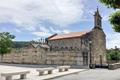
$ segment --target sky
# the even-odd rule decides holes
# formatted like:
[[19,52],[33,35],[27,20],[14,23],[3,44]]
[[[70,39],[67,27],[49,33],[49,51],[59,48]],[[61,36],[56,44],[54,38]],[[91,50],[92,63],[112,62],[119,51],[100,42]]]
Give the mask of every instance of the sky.
[[120,33],[118,33],[114,32],[114,31],[108,20],[111,13],[115,11],[116,10],[110,9],[109,9],[98,1],[99,0],[0,0],[0,32],[9,32],[14,35],[16,36],[15,41],[26,41],[37,40],[41,38],[45,38],[56,33],[59,34],[63,34],[73,32],[86,31],[90,31],[94,26],[94,16],[93,16],[98,6],[99,10],[99,11],[102,17],[102,27],[106,35],[106,44],[107,48],[113,48],[116,46],[120,47]]

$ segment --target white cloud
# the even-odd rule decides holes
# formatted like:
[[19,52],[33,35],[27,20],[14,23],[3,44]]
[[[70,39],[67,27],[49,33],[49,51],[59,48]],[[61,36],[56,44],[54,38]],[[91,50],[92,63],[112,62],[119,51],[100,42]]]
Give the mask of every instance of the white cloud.
[[0,0],[0,23],[5,23],[10,22],[15,24],[21,28],[23,28],[30,31],[35,31],[37,26],[37,25],[41,23],[41,21],[45,20],[49,20],[52,23],[56,25],[59,25],[61,28],[61,26],[65,26],[72,23],[79,21],[81,16],[82,16],[83,12],[83,6],[84,6],[81,1],[82,0],[43,0],[45,1],[41,0]]
[[16,31],[14,32],[21,33],[21,30],[17,29],[14,30]]
[[104,15],[102,20],[104,21],[108,21],[109,19],[109,15]]
[[61,30],[60,29],[56,29],[52,27],[50,27],[50,31],[54,33],[61,33]]
[[65,33],[70,33],[70,31],[68,30],[63,30],[63,33],[67,34]]
[[61,34],[62,33],[70,33],[70,30],[68,29],[57,29],[50,27],[50,31],[53,33]]
[[53,34],[50,33],[42,32],[41,32],[33,32],[31,33],[39,37],[47,37]]
[[50,31],[46,28],[41,26],[40,29],[40,30],[44,32],[48,32]]
[[119,36],[120,38],[120,33],[116,33],[110,34],[111,33],[107,34],[107,48],[109,49],[110,48],[114,48],[116,46],[120,48],[120,40]]

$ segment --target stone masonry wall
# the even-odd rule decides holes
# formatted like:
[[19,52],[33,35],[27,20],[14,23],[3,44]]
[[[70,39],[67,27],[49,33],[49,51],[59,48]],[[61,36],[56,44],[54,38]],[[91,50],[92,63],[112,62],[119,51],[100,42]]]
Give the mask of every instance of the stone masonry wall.
[[45,56],[45,51],[41,49],[37,50],[37,51],[36,53],[36,49],[22,49],[21,52],[19,52],[13,51],[12,53],[4,55],[3,60],[2,62],[13,63],[23,63],[36,64],[45,64],[46,54]]
[[58,64],[65,65],[83,65],[83,61],[82,54],[78,52],[74,52],[64,51],[65,52],[60,51],[58,52],[51,52],[47,53],[47,57],[46,62],[48,64],[57,64],[60,65]]
[[[80,52],[76,52],[72,51],[74,52],[67,51],[61,52],[63,51],[50,52],[52,51],[45,51],[41,49],[38,49],[36,53],[35,51],[37,50],[35,49],[26,49],[28,50],[23,49],[23,50],[20,51],[22,52],[18,52],[14,51],[16,52],[13,51],[12,53],[4,55],[2,62],[11,63],[20,63],[35,64],[51,64],[66,65],[83,65],[83,61],[82,54]],[[1,59],[1,55],[0,57]]]
[[54,51],[68,51],[73,50],[71,51],[75,50],[80,51],[81,49],[81,38],[72,38],[70,39],[64,39],[56,40],[48,41],[48,45],[51,46],[51,50]]

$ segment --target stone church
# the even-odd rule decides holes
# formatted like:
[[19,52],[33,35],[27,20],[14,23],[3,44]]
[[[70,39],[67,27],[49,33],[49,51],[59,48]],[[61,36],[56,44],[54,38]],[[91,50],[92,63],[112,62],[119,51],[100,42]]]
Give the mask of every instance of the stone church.
[[101,64],[101,65],[105,63],[106,61],[106,55],[105,57],[106,49],[106,36],[102,28],[102,18],[100,14],[98,8],[94,15],[94,27],[91,31],[87,32],[77,32],[66,34],[59,35],[55,34],[47,38],[48,44],[50,46],[50,50],[53,51],[69,51],[80,52],[77,54],[81,54],[81,56],[80,56],[82,59],[83,65],[97,64]]
[[[94,15],[94,26],[92,30],[88,32],[76,32],[65,34],[59,34],[61,35],[55,34],[45,39],[46,40],[42,43],[37,42],[35,43],[30,43],[31,46],[30,46],[26,48],[21,48],[19,51],[15,50],[12,53],[12,54],[5,55],[3,59],[4,62],[21,63],[39,64],[44,64],[67,65],[73,65],[86,66],[90,66],[90,67],[94,65],[101,65],[105,63],[106,63],[106,55],[105,57],[106,49],[106,36],[102,28],[102,18],[100,14],[98,8]],[[22,52],[19,52],[20,51]]]

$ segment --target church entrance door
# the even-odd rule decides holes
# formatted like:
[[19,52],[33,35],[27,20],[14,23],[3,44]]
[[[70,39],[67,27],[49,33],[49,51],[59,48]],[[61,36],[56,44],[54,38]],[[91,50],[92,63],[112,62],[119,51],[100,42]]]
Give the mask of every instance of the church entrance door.
[[83,66],[88,66],[88,53],[87,52],[83,52]]

